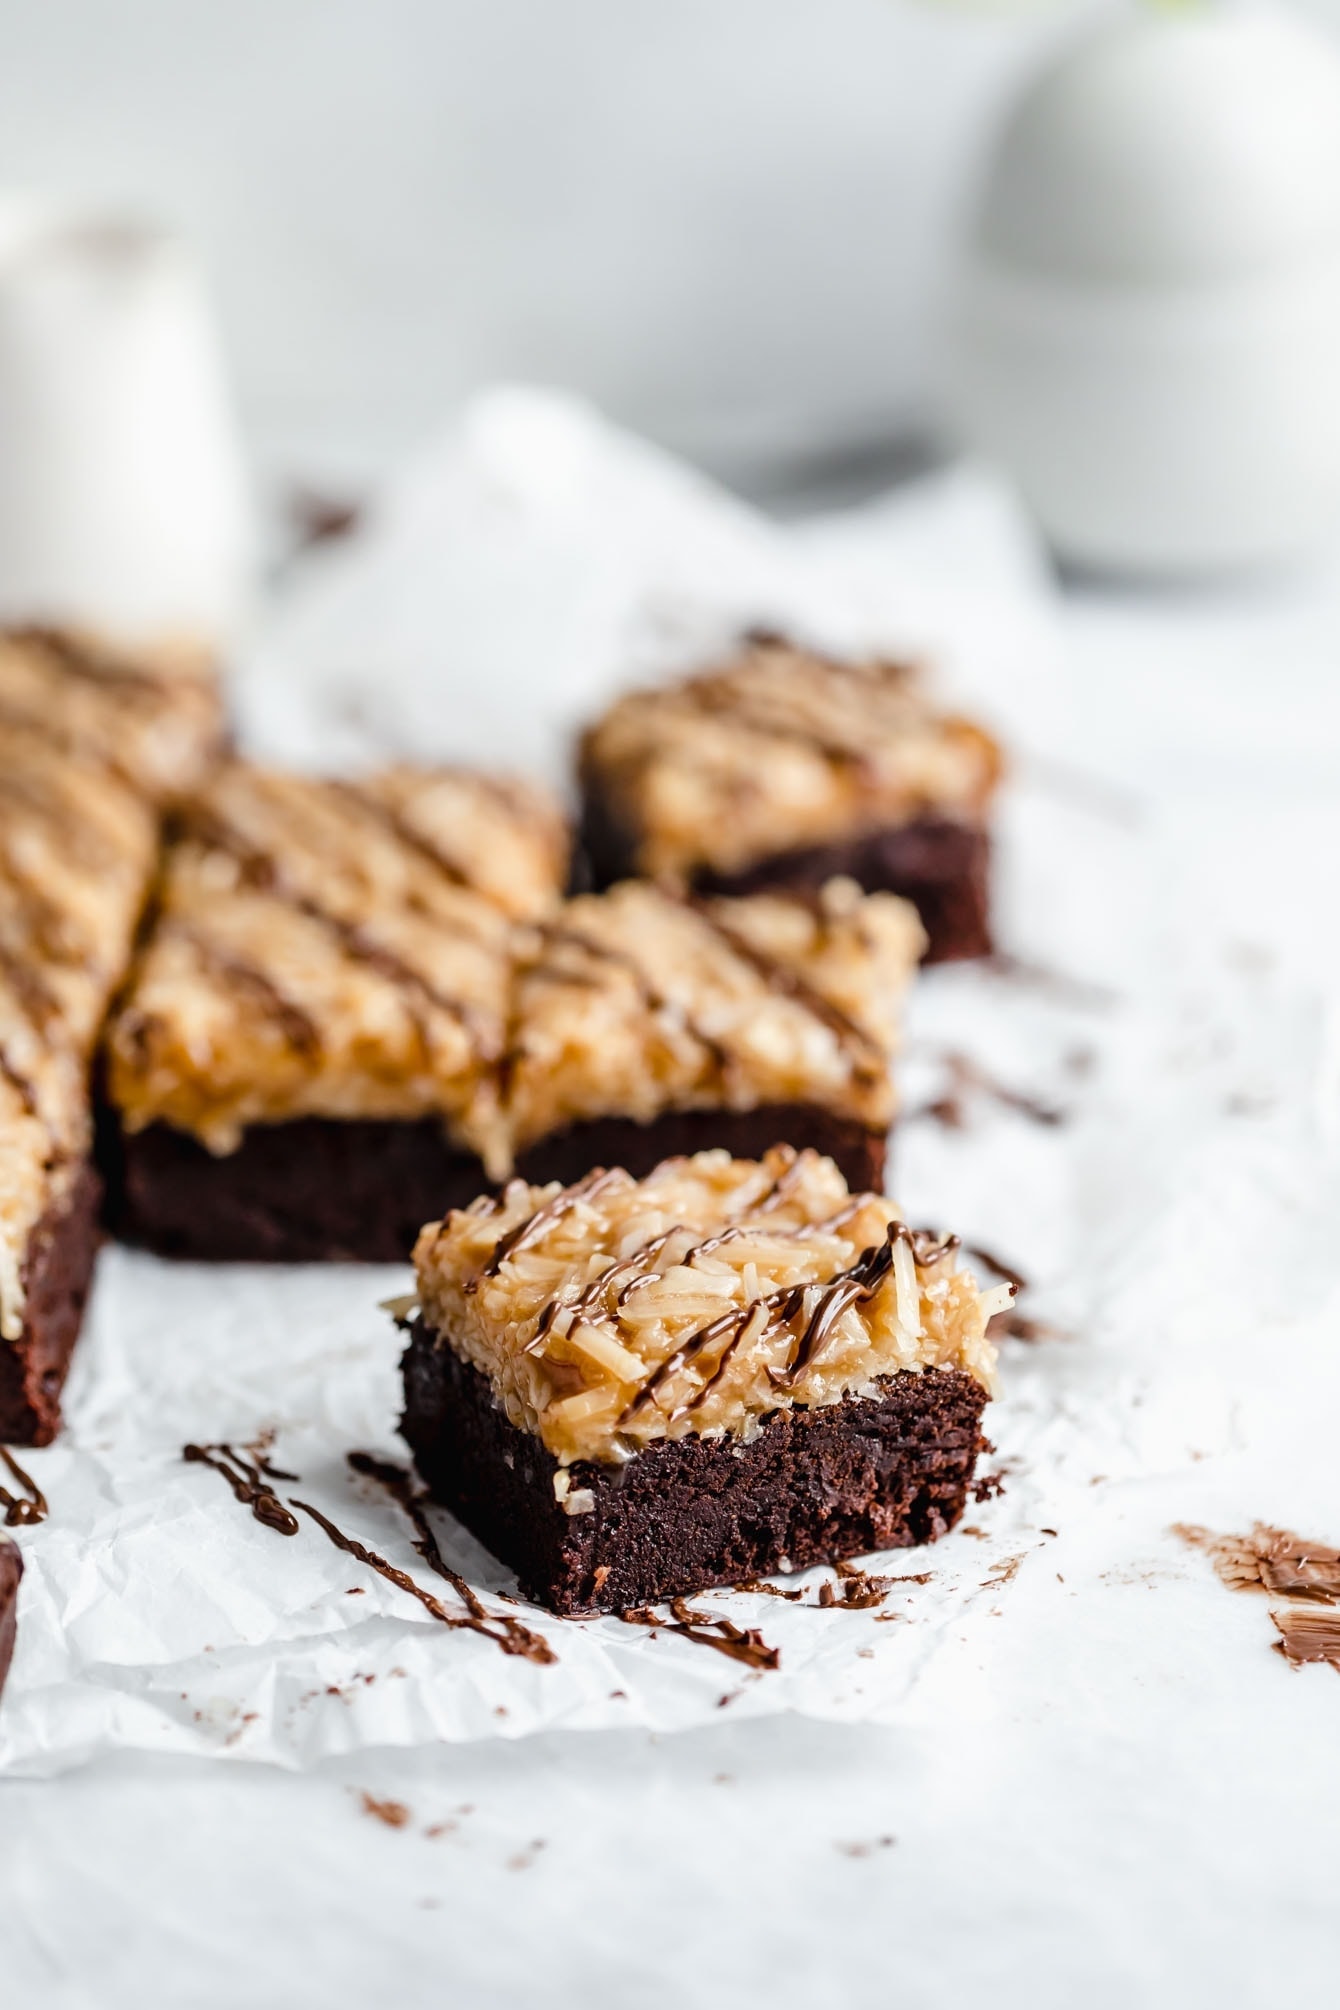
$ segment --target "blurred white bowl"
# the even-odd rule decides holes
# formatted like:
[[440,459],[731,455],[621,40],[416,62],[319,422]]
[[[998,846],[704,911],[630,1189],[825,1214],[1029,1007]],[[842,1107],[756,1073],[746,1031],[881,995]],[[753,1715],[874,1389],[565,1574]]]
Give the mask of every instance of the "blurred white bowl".
[[950,363],[949,407],[964,438],[1008,466],[1060,556],[1089,568],[1173,577],[1290,558],[1340,524],[1340,58],[1331,39],[1282,13],[1213,10],[1184,16],[1150,12],[1092,28],[1023,93],[997,145],[961,278]]
[[220,637],[234,627],[246,603],[251,551],[249,502],[216,340],[195,263],[174,236],[151,226],[13,199],[0,207],[0,618],[76,620],[130,634],[178,629]]

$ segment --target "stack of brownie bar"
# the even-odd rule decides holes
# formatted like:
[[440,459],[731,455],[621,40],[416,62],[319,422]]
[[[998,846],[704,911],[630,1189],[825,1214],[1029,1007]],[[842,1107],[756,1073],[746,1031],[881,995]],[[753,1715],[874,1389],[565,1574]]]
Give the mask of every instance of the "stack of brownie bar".
[[98,1183],[91,1166],[92,1124],[88,1074],[107,1004],[126,969],[142,907],[156,867],[160,813],[177,790],[193,788],[217,748],[221,727],[217,690],[205,664],[188,651],[127,656],[104,645],[47,630],[0,635],[0,1442],[46,1443],[59,1427],[59,1396],[87,1291],[97,1236]]

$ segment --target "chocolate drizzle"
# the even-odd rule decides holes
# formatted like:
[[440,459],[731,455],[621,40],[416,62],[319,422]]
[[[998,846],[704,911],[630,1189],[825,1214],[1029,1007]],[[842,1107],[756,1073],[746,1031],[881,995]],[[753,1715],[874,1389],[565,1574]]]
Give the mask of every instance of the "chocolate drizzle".
[[269,894],[329,933],[351,959],[413,993],[460,1023],[481,1053],[492,1050],[492,1035],[473,1006],[443,991],[386,945],[371,940],[361,926],[336,914],[300,891],[286,876],[277,857],[250,842],[214,810],[197,805],[191,815],[190,828],[202,843],[231,857],[248,883]]
[[591,1200],[614,1184],[628,1181],[629,1175],[618,1168],[611,1170],[597,1166],[577,1183],[555,1195],[501,1238],[485,1266],[465,1287],[468,1293],[475,1290],[483,1279],[497,1275],[503,1263],[535,1242],[579,1202]]
[[662,1619],[652,1607],[629,1608],[617,1615],[623,1622],[669,1632],[723,1654],[756,1670],[775,1670],[780,1667],[780,1651],[767,1645],[757,1629],[742,1629],[724,1616],[705,1614],[689,1605],[684,1598],[669,1600],[670,1620]]
[[223,1477],[240,1503],[249,1507],[256,1520],[277,1533],[290,1537],[298,1533],[300,1523],[278,1497],[269,1480],[296,1480],[298,1476],[281,1471],[269,1464],[258,1446],[247,1447],[252,1456],[249,1460],[225,1442],[207,1446],[190,1443],[183,1448],[182,1457],[185,1462],[206,1465]]
[[887,1068],[887,1057],[877,1041],[859,1024],[792,969],[760,949],[726,923],[710,903],[688,896],[680,896],[685,904],[737,958],[746,963],[763,980],[768,990],[800,1005],[836,1036],[859,1073],[882,1076]]
[[24,1489],[24,1497],[16,1496],[0,1484],[0,1508],[4,1508],[4,1523],[10,1527],[39,1525],[47,1519],[49,1512],[48,1504],[42,1492],[15,1459],[7,1448],[0,1446],[0,1458],[16,1483]]
[[365,1452],[350,1452],[346,1460],[353,1471],[376,1482],[386,1490],[406,1514],[415,1529],[414,1548],[431,1569],[450,1584],[466,1608],[467,1617],[452,1614],[450,1623],[478,1632],[498,1645],[504,1653],[521,1657],[541,1665],[553,1664],[557,1658],[546,1639],[510,1616],[490,1614],[468,1582],[446,1564],[426,1512],[427,1492],[417,1487],[408,1471]]

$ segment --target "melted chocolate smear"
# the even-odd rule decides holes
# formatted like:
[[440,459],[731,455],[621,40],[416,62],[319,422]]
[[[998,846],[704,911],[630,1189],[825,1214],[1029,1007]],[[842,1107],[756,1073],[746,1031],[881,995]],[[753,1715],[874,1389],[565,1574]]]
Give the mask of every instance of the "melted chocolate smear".
[[192,1443],[183,1447],[182,1455],[184,1462],[205,1464],[225,1479],[239,1503],[249,1506],[254,1517],[265,1526],[285,1536],[295,1536],[299,1530],[299,1521],[279,1499],[269,1483],[269,1479],[295,1480],[298,1476],[281,1472],[267,1463],[262,1451],[253,1450],[253,1459],[247,1459],[227,1443],[205,1446]]
[[591,1201],[614,1184],[627,1181],[629,1176],[619,1168],[608,1170],[597,1166],[575,1185],[563,1190],[518,1224],[499,1240],[490,1259],[476,1278],[471,1278],[465,1286],[467,1293],[472,1292],[480,1279],[497,1276],[504,1262],[539,1239],[574,1206],[582,1201]]
[[[427,1565],[454,1588],[469,1616],[454,1615],[448,1623],[473,1630],[494,1641],[506,1654],[517,1655],[541,1665],[554,1663],[558,1659],[547,1641],[510,1616],[490,1614],[468,1582],[446,1564],[426,1513],[427,1495],[416,1486],[408,1471],[363,1451],[347,1454],[348,1465],[355,1472],[379,1483],[405,1512],[416,1531],[413,1547]],[[404,1588],[413,1588],[416,1596],[425,1597],[407,1578]],[[380,1570],[382,1566],[368,1554],[364,1559]],[[392,1581],[401,1581],[398,1573]]]
[[7,1526],[33,1526],[43,1523],[47,1519],[49,1511],[48,1504],[41,1491],[14,1458],[7,1448],[0,1446],[0,1458],[17,1484],[25,1490],[24,1497],[16,1496],[0,1484],[0,1508],[4,1508],[4,1521]]
[[662,1619],[652,1607],[628,1608],[617,1615],[623,1622],[666,1631],[719,1652],[754,1669],[775,1670],[780,1667],[780,1651],[766,1645],[757,1629],[742,1629],[725,1617],[701,1613],[682,1598],[669,1600],[670,1620]]

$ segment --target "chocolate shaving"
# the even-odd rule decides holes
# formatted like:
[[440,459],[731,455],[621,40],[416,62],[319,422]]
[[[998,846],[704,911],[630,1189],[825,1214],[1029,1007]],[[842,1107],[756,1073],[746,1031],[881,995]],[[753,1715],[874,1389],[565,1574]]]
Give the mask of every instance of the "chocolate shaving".
[[15,1496],[0,1484],[0,1507],[4,1507],[4,1523],[10,1527],[39,1525],[47,1519],[49,1512],[48,1504],[42,1492],[15,1459],[7,1448],[0,1446],[0,1458],[17,1484],[24,1489],[24,1497]]
[[426,1512],[427,1493],[416,1486],[411,1475],[404,1469],[368,1453],[355,1451],[346,1456],[352,1470],[379,1483],[404,1511],[415,1529],[414,1548],[427,1565],[454,1588],[470,1616],[454,1623],[468,1626],[495,1642],[506,1654],[519,1656],[541,1665],[554,1663],[557,1657],[546,1639],[510,1616],[490,1614],[468,1582],[446,1564]]
[[267,1464],[258,1452],[250,1461],[225,1443],[207,1446],[191,1443],[183,1447],[182,1455],[184,1462],[205,1464],[223,1477],[240,1503],[250,1508],[254,1517],[265,1526],[285,1536],[295,1536],[300,1524],[267,1483],[269,1478],[296,1479],[296,1475],[281,1473]]
[[689,1605],[684,1598],[669,1600],[670,1620],[661,1619],[652,1607],[628,1608],[617,1615],[622,1622],[669,1632],[718,1652],[757,1670],[775,1670],[780,1667],[780,1651],[766,1645],[757,1629],[742,1629],[724,1616],[705,1614]]
[[1274,1647],[1294,1668],[1317,1662],[1340,1670],[1340,1594],[1340,1550],[1258,1522],[1248,1535],[1220,1535],[1199,1525],[1174,1524],[1172,1531],[1188,1544],[1206,1553],[1222,1583],[1234,1590],[1286,1596],[1293,1602],[1272,1610],[1271,1618],[1280,1636]]
[[1327,1664],[1340,1673],[1340,1614],[1314,1605],[1294,1605],[1272,1612],[1271,1617],[1281,1637],[1275,1644],[1277,1651],[1294,1667],[1315,1663]]

